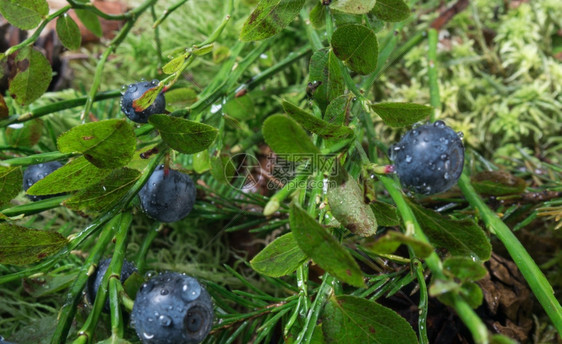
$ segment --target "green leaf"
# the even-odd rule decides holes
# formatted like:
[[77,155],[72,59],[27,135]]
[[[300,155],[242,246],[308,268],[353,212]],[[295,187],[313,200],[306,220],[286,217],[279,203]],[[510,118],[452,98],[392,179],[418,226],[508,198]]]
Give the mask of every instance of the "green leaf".
[[351,114],[351,108],[353,104],[353,98],[347,95],[343,95],[336,98],[331,101],[326,109],[324,116],[324,120],[330,123],[338,125],[342,125],[346,123],[346,120],[350,118]]
[[375,201],[370,204],[372,210],[378,222],[379,226],[398,226],[400,223],[400,219],[398,215],[396,207],[384,202],[379,201]]
[[14,59],[10,61],[11,68],[14,76],[10,78],[9,87],[9,91],[17,103],[22,106],[28,105],[32,102],[40,97],[47,90],[52,78],[52,70],[49,61],[38,51],[29,46],[27,46],[18,51],[15,55]]
[[378,18],[384,21],[391,22],[397,22],[402,21],[406,19],[410,16],[410,10],[406,3],[401,0],[377,0],[375,6],[372,11]]
[[322,317],[322,326],[326,343],[367,344],[371,343],[380,344],[392,343],[395,344],[409,344],[418,343],[416,335],[408,322],[394,311],[375,302],[359,297],[342,295],[337,297],[333,296],[326,305]]
[[279,33],[296,17],[304,5],[305,0],[260,0],[257,7],[245,22],[240,35],[241,41],[254,41],[266,39]]
[[229,183],[236,174],[236,168],[233,163],[231,157],[227,155],[223,155],[219,154],[220,155],[213,156],[210,161],[211,165],[211,173],[214,179],[224,184]]
[[276,239],[267,246],[252,259],[251,264],[254,270],[262,274],[272,277],[280,277],[293,272],[309,258],[299,247],[294,238],[293,233],[288,233]]
[[376,36],[373,30],[363,25],[355,24],[352,24],[339,27],[333,34],[331,44],[334,54],[348,66],[352,70],[360,74],[368,74],[372,72],[376,69],[378,56],[378,45]]
[[111,119],[102,121],[84,124],[73,128],[59,136],[57,140],[59,151],[63,153],[69,153],[76,152],[83,153],[86,159],[97,167],[102,168],[116,168],[126,165],[131,159],[134,153],[136,144],[136,138],[132,126],[125,120]]
[[313,96],[323,110],[333,99],[345,93],[345,85],[342,71],[336,57],[333,52],[326,48],[315,52],[311,58],[309,66],[309,79],[316,88],[313,93]]
[[317,2],[317,3],[311,10],[309,15],[309,19],[314,28],[318,29],[323,28],[326,22],[326,6],[319,2]]
[[5,131],[6,138],[9,145],[16,147],[25,147],[30,148],[39,142],[43,131],[44,123],[41,119],[33,119],[35,120],[28,121],[24,123],[22,128],[16,129],[8,127]]
[[330,8],[341,11],[345,13],[356,14],[364,14],[369,12],[373,9],[375,5],[379,0],[335,0],[330,3]]
[[91,11],[79,9],[75,9],[76,14],[85,27],[97,37],[102,37],[103,33],[102,29],[101,24],[97,15]]
[[70,50],[76,50],[80,48],[81,44],[81,35],[79,27],[76,22],[66,13],[58,17],[56,24],[56,31],[63,45]]
[[161,92],[164,86],[163,84],[159,84],[156,86],[152,87],[147,90],[138,98],[133,101],[133,109],[137,112],[141,112],[145,110],[152,105],[158,96]]
[[319,153],[318,149],[312,142],[302,127],[301,128],[295,120],[283,115],[274,115],[267,118],[263,124],[262,131],[265,141],[276,154],[292,154],[315,153]]
[[386,125],[397,128],[411,125],[419,121],[429,117],[432,111],[431,107],[413,103],[379,103],[370,106],[382,119]]
[[448,257],[443,263],[443,267],[445,272],[451,276],[463,281],[469,280],[472,281],[476,281],[485,277],[487,271],[481,262],[474,260],[468,257],[458,257],[454,256],[452,257]]
[[226,103],[223,107],[223,113],[227,114],[239,120],[244,121],[249,120],[255,117],[255,110],[253,101],[249,95],[245,95],[240,97],[236,97]]
[[0,166],[0,206],[8,202],[18,195],[22,188],[23,180],[21,169],[20,167],[12,167]]
[[186,107],[194,103],[198,100],[197,93],[191,88],[185,87],[181,87],[183,88],[178,88],[166,91],[164,94],[166,101],[166,105],[173,105],[181,108]]
[[48,4],[46,0],[0,0],[0,12],[7,21],[13,25],[23,30],[30,30],[36,28],[44,17],[48,14],[49,10]]
[[42,276],[35,279],[31,278],[26,280],[27,285],[26,290],[32,297],[36,298],[43,297],[57,293],[67,289],[75,280],[78,276],[78,271],[74,272],[59,274],[47,274]]
[[298,122],[306,129],[326,139],[342,139],[350,137],[354,135],[353,130],[348,127],[340,125],[335,125],[317,118],[312,114],[287,101],[283,101],[282,105],[285,111],[294,119]]
[[289,218],[291,230],[298,245],[304,253],[311,257],[313,261],[323,269],[337,278],[341,281],[357,287],[365,287],[364,283],[362,273],[357,263],[346,249],[325,229],[301,208],[293,202],[290,208],[290,213]]
[[180,56],[174,58],[165,65],[162,67],[162,71],[166,74],[173,74],[177,72],[181,67],[183,64],[185,60],[185,56],[184,55],[180,55]]
[[23,265],[31,264],[39,261],[57,252],[68,243],[67,239],[58,233],[32,229],[6,223],[0,223],[0,252],[0,264]]
[[464,282],[461,287],[460,294],[465,301],[474,309],[478,308],[482,304],[483,298],[483,294],[482,290],[479,285],[473,282]]
[[82,212],[89,214],[96,215],[103,212],[112,206],[123,197],[140,177],[140,171],[127,168],[121,168],[115,170],[105,178],[98,183],[90,186],[66,200],[63,204],[70,209]]
[[27,194],[32,195],[45,195],[56,194],[81,190],[101,180],[113,171],[110,169],[102,169],[98,168],[86,160],[85,157],[81,156],[69,162],[45,177],[34,184],[27,190]]
[[515,194],[520,194],[524,192],[527,186],[525,181],[521,178],[512,175],[506,171],[484,171],[479,173],[471,178],[471,183],[477,192],[483,194],[494,196],[510,195]]
[[162,138],[170,147],[182,153],[189,154],[193,154],[207,149],[213,142],[218,134],[218,130],[211,126],[181,118],[173,117],[166,115],[153,115],[149,117],[149,121],[159,131]]
[[364,237],[374,235],[377,229],[377,220],[369,205],[364,202],[363,193],[357,182],[346,173],[341,166],[338,166],[341,171],[336,181],[337,186],[329,189],[327,193],[327,199],[332,214],[338,221],[342,225],[353,233]]
[[413,249],[417,257],[424,258],[428,257],[433,252],[434,248],[430,245],[414,238],[395,231],[389,231],[383,236],[375,240],[369,240],[362,246],[366,249],[376,254],[386,255],[387,254],[393,254],[401,244],[407,245]]
[[424,208],[408,200],[408,202],[423,230],[433,245],[440,248],[446,248],[452,255],[472,257],[485,261],[489,259],[491,254],[491,245],[483,230],[472,219],[456,220],[444,216],[432,210]]
[[204,150],[204,151],[196,153],[193,157],[193,167],[194,171],[198,174],[201,174],[211,169],[211,161],[208,150]]

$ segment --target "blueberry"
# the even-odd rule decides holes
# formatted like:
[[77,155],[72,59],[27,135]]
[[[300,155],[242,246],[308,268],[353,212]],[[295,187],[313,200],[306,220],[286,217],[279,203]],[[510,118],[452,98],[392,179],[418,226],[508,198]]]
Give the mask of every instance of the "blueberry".
[[187,216],[191,211],[194,205],[196,196],[196,189],[192,180],[187,174],[170,169],[166,170],[163,165],[159,165],[147,182],[139,192],[139,196],[142,209],[151,217],[162,222],[175,222]]
[[398,143],[389,148],[390,159],[394,161],[396,171],[403,186],[410,188],[418,193],[428,195],[443,192],[455,185],[462,172],[464,160],[464,149],[461,139],[457,133],[440,120],[432,124],[421,125],[407,132]]
[[[64,165],[60,162],[56,161],[50,161],[52,162],[41,163],[36,165],[32,165],[28,166],[23,175],[23,188],[25,192],[34,184],[38,181],[44,178],[51,173]],[[26,195],[30,200],[35,201],[41,200],[49,198],[60,195],[59,193],[55,195],[36,196],[30,195]]]
[[197,344],[204,340],[210,331],[213,323],[213,306],[210,296],[203,286],[195,278],[175,272],[167,272],[155,276],[146,283],[142,285],[136,296],[131,317],[131,322],[143,344]]
[[6,341],[1,335],[0,337],[0,344],[17,344],[15,343]]
[[[96,270],[89,278],[87,284],[86,292],[89,302],[93,304],[95,300],[98,291],[101,285],[102,280],[111,262],[111,257],[100,262]],[[137,270],[134,264],[126,260],[124,260],[122,267],[120,279],[121,283],[123,283]],[[106,300],[103,310],[106,312],[110,312],[109,300]]]
[[166,105],[164,94],[160,92],[152,104],[147,108],[140,112],[135,110],[133,106],[133,102],[141,97],[148,90],[157,86],[159,82],[157,79],[150,82],[143,81],[132,84],[125,87],[126,89],[121,98],[121,109],[126,116],[131,120],[138,123],[147,123],[149,115],[164,113]]

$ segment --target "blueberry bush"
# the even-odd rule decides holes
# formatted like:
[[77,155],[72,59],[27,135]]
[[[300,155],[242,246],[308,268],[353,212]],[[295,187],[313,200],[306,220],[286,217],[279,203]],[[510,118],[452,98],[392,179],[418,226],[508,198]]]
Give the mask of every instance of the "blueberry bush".
[[[556,295],[562,292],[561,180],[559,75],[562,45],[561,5],[554,1],[458,1],[448,4],[434,0],[158,0],[96,1],[0,0],[0,128],[0,343],[102,344],[151,343],[479,343],[561,343],[562,309]],[[517,19],[534,17],[527,31]]]

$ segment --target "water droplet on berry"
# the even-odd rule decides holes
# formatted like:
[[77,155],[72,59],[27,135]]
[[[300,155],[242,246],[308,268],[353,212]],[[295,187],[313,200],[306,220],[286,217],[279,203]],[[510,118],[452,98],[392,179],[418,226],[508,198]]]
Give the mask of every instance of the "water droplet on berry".
[[201,287],[199,283],[195,280],[190,279],[187,283],[183,285],[182,289],[183,293],[182,294],[182,298],[187,301],[192,301],[196,299],[200,296],[201,292]]
[[407,163],[411,163],[413,158],[411,157],[413,156],[407,155],[406,156],[405,160]]
[[167,327],[171,326],[172,322],[172,319],[168,316],[164,315],[160,315],[160,318],[159,316],[158,320],[161,326]]
[[123,95],[125,94],[127,89],[127,85],[123,85],[122,84],[120,93]]
[[154,78],[151,82],[152,85],[155,86],[159,84],[159,80],[155,79]]
[[439,120],[435,122],[434,125],[434,126],[439,128],[443,128],[445,127],[445,123],[443,121]]
[[419,131],[414,129],[411,131],[411,135],[415,136],[419,135]]
[[169,290],[165,288],[163,288],[162,290],[161,288],[160,294],[163,295],[167,295],[169,294]]
[[154,339],[154,334],[149,334],[145,332],[144,331],[143,336],[144,338],[148,340],[152,339],[153,337]]
[[445,173],[443,176],[444,179],[447,180],[449,179],[449,174],[450,173],[446,172]]
[[443,154],[439,157],[443,160],[445,160],[449,157],[448,156],[447,154]]
[[140,80],[141,82],[145,82],[146,80],[145,76],[144,78],[143,76]]
[[461,131],[459,131],[458,130],[457,135],[459,138],[459,139],[463,140],[464,136],[464,133]]

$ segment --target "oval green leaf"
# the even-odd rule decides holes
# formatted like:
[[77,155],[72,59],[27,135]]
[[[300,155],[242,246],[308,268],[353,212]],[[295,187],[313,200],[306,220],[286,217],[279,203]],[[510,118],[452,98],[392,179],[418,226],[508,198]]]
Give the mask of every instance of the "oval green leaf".
[[5,130],[6,139],[8,143],[12,146],[17,147],[25,147],[30,148],[39,142],[44,127],[44,123],[40,118],[25,122],[22,127],[17,129],[9,127]]
[[280,277],[293,272],[309,258],[299,247],[294,238],[293,233],[288,233],[276,239],[267,246],[252,259],[250,263],[255,271],[270,277]]
[[422,258],[426,258],[433,252],[434,248],[430,245],[414,238],[395,231],[390,231],[381,237],[371,241],[368,241],[362,246],[366,249],[376,254],[393,254],[402,243],[413,249],[417,257]]
[[149,117],[149,121],[159,131],[162,138],[170,147],[182,153],[189,154],[197,153],[206,149],[212,144],[218,134],[218,130],[211,126],[181,118],[164,115],[153,115]]
[[396,312],[373,301],[358,297],[356,296],[342,296],[332,297],[326,305],[322,317],[322,327],[327,344],[328,343],[365,344],[382,344],[386,343],[401,344],[409,344],[418,343],[416,335],[409,323]]
[[484,261],[489,260],[491,253],[491,245],[489,240],[482,229],[472,219],[457,220],[446,217],[432,210],[420,206],[408,199],[408,202],[425,234],[426,234],[433,245],[440,248],[445,248],[453,255],[459,256],[474,257]]
[[380,103],[374,104],[371,107],[382,119],[386,125],[397,128],[408,126],[426,118],[428,118],[433,110],[431,107],[413,103]]
[[260,0],[257,7],[252,13],[246,21],[241,32],[240,37],[241,41],[254,41],[266,39],[279,33],[296,17],[304,5],[305,0]]
[[119,201],[129,190],[140,177],[140,172],[136,170],[127,168],[121,168],[115,170],[105,178],[96,184],[90,186],[63,202],[63,204],[70,209],[92,215],[96,215],[102,213]]
[[327,193],[328,202],[332,215],[345,227],[353,233],[365,237],[370,236],[375,234],[377,229],[377,221],[374,214],[369,205],[364,202],[363,193],[355,180],[349,176],[340,165],[341,172],[336,181],[337,186],[329,189]]
[[364,287],[365,285],[361,271],[357,263],[346,249],[325,229],[301,208],[293,202],[290,208],[290,213],[289,218],[291,230],[298,245],[303,252],[312,258],[313,261],[323,269],[337,278],[341,281],[357,287]]
[[79,27],[76,23],[69,15],[65,13],[58,18],[56,24],[56,31],[62,43],[67,49],[71,50],[75,50],[80,48],[81,44],[81,35]]
[[9,61],[15,76],[10,79],[9,91],[16,102],[22,106],[28,105],[32,102],[40,97],[47,90],[52,78],[52,69],[48,60],[38,51],[29,46],[27,46],[16,53],[15,57]]
[[22,188],[23,180],[22,173],[20,167],[12,167],[0,166],[0,206],[8,202],[18,195]]
[[345,89],[344,77],[339,63],[333,52],[326,48],[315,52],[311,58],[309,66],[309,79],[312,85],[311,86],[316,88],[313,91],[313,96],[323,110],[334,99],[344,93]]
[[408,6],[404,1],[400,0],[377,0],[372,12],[374,14],[380,19],[384,21],[391,22],[397,22],[402,21],[406,19],[410,16],[410,10]]
[[376,3],[381,0],[335,0],[330,3],[330,8],[346,13],[355,14],[364,14],[370,12],[374,8]]
[[75,9],[76,14],[84,26],[97,37],[102,37],[103,33],[102,27],[98,17],[96,14],[89,10]]
[[46,0],[0,0],[0,12],[7,21],[13,25],[23,30],[30,30],[36,28],[44,17],[48,14],[49,10],[48,4]]
[[342,139],[350,137],[354,135],[353,130],[348,127],[340,125],[335,125],[317,118],[312,114],[287,101],[283,101],[282,105],[284,109],[289,115],[291,117],[301,124],[304,128],[326,139]]
[[81,156],[69,162],[37,182],[26,191],[31,195],[46,195],[62,193],[81,190],[99,181],[111,173],[112,169],[102,169],[98,168],[86,160],[85,157]]
[[451,276],[459,279],[462,281],[476,281],[481,279],[485,277],[487,271],[481,262],[477,261],[467,257],[458,257],[454,256],[446,259],[443,263],[443,267],[445,272]]
[[83,153],[85,158],[97,167],[102,168],[116,168],[126,165],[131,159],[134,153],[136,144],[136,139],[132,126],[125,120],[112,119],[102,121],[84,124],[73,128],[59,136],[57,142],[60,153],[69,153],[76,152]]
[[292,154],[315,153],[319,153],[318,149],[312,142],[302,127],[294,120],[284,115],[274,115],[267,118],[263,124],[262,131],[265,141],[276,154]]
[[378,57],[378,44],[376,36],[373,30],[363,25],[355,24],[351,24],[340,27],[333,33],[331,43],[334,54],[348,66],[352,70],[360,74],[368,74],[372,72],[376,69]]
[[58,233],[41,230],[31,229],[6,223],[0,223],[0,252],[0,264],[23,265],[31,264],[39,261],[55,253],[64,247],[68,243],[67,239]]

